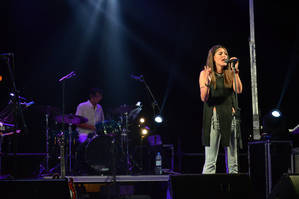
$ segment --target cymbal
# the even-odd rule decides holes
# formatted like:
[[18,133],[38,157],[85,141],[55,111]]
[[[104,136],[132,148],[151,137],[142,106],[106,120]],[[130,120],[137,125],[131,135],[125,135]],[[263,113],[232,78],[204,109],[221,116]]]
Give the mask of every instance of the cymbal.
[[133,107],[135,106],[129,105],[124,104],[116,108],[112,109],[112,110],[111,112],[115,114],[121,114],[128,113],[135,108]]
[[55,117],[55,120],[60,123],[75,124],[75,125],[87,122],[88,120],[88,119],[82,116],[70,114],[66,114],[68,115],[59,115]]

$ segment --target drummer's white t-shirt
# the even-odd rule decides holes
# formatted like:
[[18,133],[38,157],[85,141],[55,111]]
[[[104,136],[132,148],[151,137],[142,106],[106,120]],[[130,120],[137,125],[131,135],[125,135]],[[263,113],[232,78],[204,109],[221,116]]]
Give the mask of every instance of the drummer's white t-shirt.
[[[99,122],[104,121],[104,115],[103,110],[101,105],[97,104],[96,108],[94,108],[94,107],[89,100],[88,101],[81,103],[77,106],[76,115],[82,116],[88,119],[87,123],[91,125],[95,125]],[[80,128],[81,127],[77,127],[77,131],[78,131],[80,138],[79,136],[80,142],[85,141],[87,138],[88,134],[93,132],[92,130]]]

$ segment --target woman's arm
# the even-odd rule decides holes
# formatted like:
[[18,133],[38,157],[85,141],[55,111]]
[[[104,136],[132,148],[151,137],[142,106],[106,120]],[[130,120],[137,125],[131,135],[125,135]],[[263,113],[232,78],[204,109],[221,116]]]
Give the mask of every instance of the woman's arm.
[[211,69],[205,66],[205,69],[201,71],[199,78],[199,83],[201,96],[201,100],[204,102],[206,102],[207,101],[209,96],[210,90],[211,76],[210,78]]
[[[242,91],[243,89],[241,80],[239,76],[239,71],[235,73],[236,82],[236,86],[234,81],[233,83],[233,87],[234,91],[238,93],[238,94],[242,93]],[[236,90],[235,86],[236,87],[237,84],[237,90]]]

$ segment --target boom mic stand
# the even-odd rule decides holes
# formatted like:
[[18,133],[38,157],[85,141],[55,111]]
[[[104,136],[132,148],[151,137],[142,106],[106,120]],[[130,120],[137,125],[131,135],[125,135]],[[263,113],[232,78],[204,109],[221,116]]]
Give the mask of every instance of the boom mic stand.
[[144,75],[141,75],[140,80],[144,85],[146,88],[152,99],[152,105],[154,117],[156,115],[155,108],[157,108],[159,112],[159,114],[161,114],[161,110],[151,90],[144,77],[142,76]]
[[[7,62],[9,73],[10,78],[12,83],[12,87],[14,95],[14,96],[12,99],[15,108],[14,112],[15,116],[14,120],[15,124],[15,133],[17,133],[18,128],[19,116],[20,118],[24,128],[25,133],[29,132],[28,131],[27,125],[25,121],[22,109],[20,102],[19,92],[16,87],[16,84],[13,72],[13,68],[15,68],[14,58],[14,54],[12,53],[7,53],[3,54],[0,54],[0,56],[5,58]],[[14,143],[14,152],[16,156],[17,148],[17,143]],[[16,169],[16,164],[15,160],[13,165],[14,169],[15,171]]]
[[16,87],[16,85],[12,69],[13,68],[15,67],[14,60],[14,54],[12,53],[7,53],[7,63],[9,71],[9,73],[12,83],[13,92],[15,95],[13,99],[14,99],[14,101],[16,109],[15,114],[16,114],[15,123],[15,132],[17,131],[18,127],[17,118],[18,120],[18,113],[19,115],[22,123],[24,127],[25,133],[28,130],[27,125],[25,121],[23,112],[21,106],[19,92]]
[[[156,108],[157,108],[159,112],[159,116],[161,114],[161,110],[151,90],[144,77],[143,76],[142,74],[139,79],[140,82],[142,82],[147,90],[151,97],[152,101],[153,116],[155,117],[157,113],[156,112]],[[145,138],[141,137],[141,145],[142,143],[141,147],[143,150],[143,139]],[[141,152],[141,161],[143,161],[143,155],[142,153],[144,152]],[[143,170],[143,162],[141,162],[142,168]]]
[[[64,119],[65,113],[64,114],[65,105],[65,101],[64,103],[65,95],[65,80],[69,79],[75,76],[76,75],[73,70],[72,72],[63,77],[59,79],[59,82],[62,82],[62,131],[61,131],[59,144],[60,148],[60,166],[61,174],[60,172],[61,178],[65,178],[66,171],[65,170],[65,150],[64,152],[65,144],[65,133],[64,135],[65,129],[64,125],[65,121]],[[69,169],[71,169],[70,167]]]

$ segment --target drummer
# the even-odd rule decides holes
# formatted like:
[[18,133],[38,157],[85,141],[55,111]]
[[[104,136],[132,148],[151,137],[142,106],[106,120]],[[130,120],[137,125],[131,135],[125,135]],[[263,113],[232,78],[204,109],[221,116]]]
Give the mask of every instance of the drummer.
[[85,102],[80,103],[77,107],[76,114],[76,115],[81,116],[87,119],[87,122],[79,124],[77,124],[78,139],[77,154],[75,167],[75,171],[77,175],[85,175],[90,173],[89,168],[89,167],[86,162],[85,152],[86,148],[86,146],[92,138],[96,133],[96,127],[95,125],[99,122],[105,121],[104,120],[104,115],[102,107],[99,103],[102,100],[103,96],[103,92],[101,89],[97,88],[91,88],[89,92],[89,99]]
[[79,124],[77,126],[77,130],[79,134],[79,143],[83,143],[88,140],[86,139],[89,137],[94,134],[96,130],[96,126],[95,125],[100,122],[104,121],[104,114],[102,106],[98,103],[102,100],[103,96],[103,92],[101,89],[97,88],[91,88],[89,92],[89,99],[85,102],[80,103],[77,107],[76,114],[77,115],[82,116],[88,119],[89,120],[85,123]]

